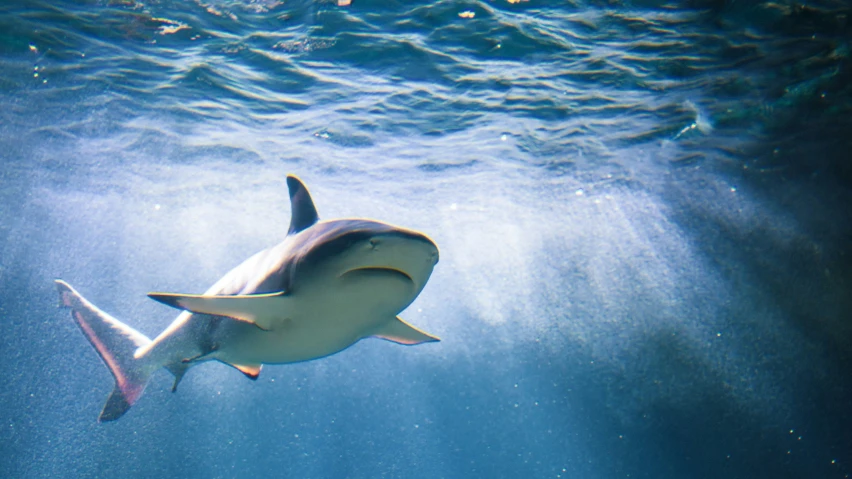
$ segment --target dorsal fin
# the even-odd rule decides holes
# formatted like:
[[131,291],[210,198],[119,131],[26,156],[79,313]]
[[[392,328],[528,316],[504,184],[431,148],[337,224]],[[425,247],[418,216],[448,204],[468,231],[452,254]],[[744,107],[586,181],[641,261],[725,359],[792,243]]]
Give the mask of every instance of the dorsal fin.
[[291,219],[288,234],[295,234],[311,226],[317,222],[319,218],[315,207],[307,188],[300,179],[293,175],[288,175],[287,180],[291,205]]

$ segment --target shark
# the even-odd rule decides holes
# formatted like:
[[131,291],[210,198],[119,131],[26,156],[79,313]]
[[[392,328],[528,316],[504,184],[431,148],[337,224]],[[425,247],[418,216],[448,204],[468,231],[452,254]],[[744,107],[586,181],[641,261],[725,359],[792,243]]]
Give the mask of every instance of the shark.
[[285,364],[314,360],[335,354],[366,338],[379,338],[406,346],[439,341],[437,337],[417,328],[398,317],[422,292],[440,257],[436,243],[423,233],[372,219],[350,218],[320,220],[309,190],[297,176],[287,175],[291,212],[288,233],[281,243],[254,254],[226,274],[202,294],[148,293],[149,298],[182,311],[164,331],[152,339],[94,306],[65,281],[55,280],[62,306],[70,309],[72,318],[114,377],[115,385],[98,418],[99,422],[113,421],[123,416],[140,398],[154,372],[164,368],[174,376],[173,393],[189,368],[213,360],[231,366],[256,381],[264,364]]

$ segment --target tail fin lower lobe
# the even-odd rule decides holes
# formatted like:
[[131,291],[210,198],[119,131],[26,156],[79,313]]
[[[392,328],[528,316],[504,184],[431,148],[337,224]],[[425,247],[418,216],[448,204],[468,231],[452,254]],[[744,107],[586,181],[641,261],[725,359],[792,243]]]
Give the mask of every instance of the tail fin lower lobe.
[[72,317],[113,375],[115,379],[115,388],[107,400],[99,418],[100,422],[116,420],[126,413],[142,394],[151,374],[151,368],[144,367],[143,359],[134,359],[135,350],[152,342],[146,336],[95,307],[64,281],[55,280],[59,292],[62,305],[71,308]]

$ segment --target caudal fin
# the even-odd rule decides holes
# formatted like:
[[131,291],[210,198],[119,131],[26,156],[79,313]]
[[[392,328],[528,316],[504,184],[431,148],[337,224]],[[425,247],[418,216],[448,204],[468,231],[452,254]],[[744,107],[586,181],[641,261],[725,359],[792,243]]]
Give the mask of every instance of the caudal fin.
[[142,394],[152,372],[143,366],[142,360],[134,359],[136,349],[152,342],[149,338],[100,310],[89,302],[64,281],[55,280],[60,296],[62,305],[71,308],[72,317],[88,340],[96,350],[115,378],[115,388],[107,400],[99,418],[100,422],[116,420],[126,413]]

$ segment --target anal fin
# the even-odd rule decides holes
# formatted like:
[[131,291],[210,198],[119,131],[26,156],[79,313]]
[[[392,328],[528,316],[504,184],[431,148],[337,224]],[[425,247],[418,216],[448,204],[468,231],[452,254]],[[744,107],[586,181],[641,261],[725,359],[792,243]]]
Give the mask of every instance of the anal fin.
[[175,378],[171,392],[176,392],[178,386],[187,371],[191,365],[184,361],[180,363],[171,364],[165,367]]

